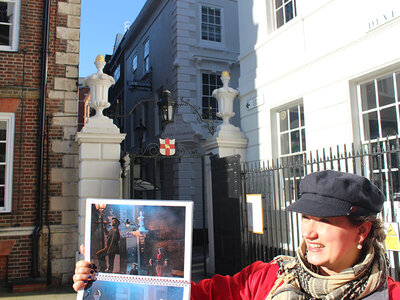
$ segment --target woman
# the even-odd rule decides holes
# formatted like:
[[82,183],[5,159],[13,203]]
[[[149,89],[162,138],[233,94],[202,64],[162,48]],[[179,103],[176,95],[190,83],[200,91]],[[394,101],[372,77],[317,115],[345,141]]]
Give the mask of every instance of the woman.
[[[385,236],[381,221],[375,216],[381,211],[385,198],[381,191],[366,178],[356,175],[334,171],[321,171],[306,176],[300,183],[300,198],[286,209],[302,214],[302,230],[303,240],[295,257],[281,256],[269,263],[255,262],[232,277],[217,275],[210,279],[205,279],[196,284],[192,283],[191,300],[216,299],[252,299],[256,300],[307,299],[400,299],[400,283],[396,282],[389,276],[386,256],[381,244]],[[75,290],[85,285],[88,273],[87,262],[78,262],[74,279]]]
[[163,253],[162,248],[158,248],[158,252],[156,256],[156,272],[159,277],[163,275],[163,271],[164,257]]

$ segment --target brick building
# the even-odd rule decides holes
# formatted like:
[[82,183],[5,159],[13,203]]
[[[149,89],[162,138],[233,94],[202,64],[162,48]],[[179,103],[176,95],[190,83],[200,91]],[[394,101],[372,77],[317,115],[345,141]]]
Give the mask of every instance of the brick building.
[[77,246],[77,146],[75,142],[75,135],[77,127],[77,93],[80,23],[80,0],[0,0],[0,279],[3,285],[11,284],[15,289],[39,282],[40,288],[46,283],[59,284],[68,282],[73,272]]

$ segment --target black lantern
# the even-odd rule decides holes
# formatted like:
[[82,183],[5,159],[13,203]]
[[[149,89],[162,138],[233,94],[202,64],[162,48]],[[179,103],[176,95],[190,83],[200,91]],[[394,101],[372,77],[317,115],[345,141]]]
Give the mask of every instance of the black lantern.
[[145,127],[142,121],[142,119],[141,118],[138,125],[135,129],[135,130],[138,134],[139,144],[140,148],[142,148],[142,143],[145,131],[147,130],[146,125]]
[[175,110],[177,102],[176,101],[172,99],[170,90],[164,90],[162,93],[160,100],[158,103],[161,116],[162,120],[165,122],[170,123],[174,122],[174,118]]

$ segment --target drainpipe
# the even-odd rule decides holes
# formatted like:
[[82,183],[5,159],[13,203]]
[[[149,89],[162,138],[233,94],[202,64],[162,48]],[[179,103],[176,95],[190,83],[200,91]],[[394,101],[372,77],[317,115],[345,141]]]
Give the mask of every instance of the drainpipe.
[[[48,49],[49,43],[50,9],[50,0],[46,0],[44,13],[43,32],[42,61],[41,83],[40,96],[39,125],[38,157],[38,181],[37,188],[36,213],[35,226],[32,237],[33,248],[32,253],[32,277],[39,277],[39,235],[43,225],[42,215],[43,197],[44,156],[44,145],[45,125],[46,101],[48,66]],[[47,263],[50,263],[49,259]]]

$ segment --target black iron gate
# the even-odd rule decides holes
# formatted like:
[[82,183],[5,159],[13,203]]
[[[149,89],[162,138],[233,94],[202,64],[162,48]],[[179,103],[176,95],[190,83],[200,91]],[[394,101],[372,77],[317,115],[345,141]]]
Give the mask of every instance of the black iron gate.
[[232,275],[239,271],[242,266],[241,239],[241,228],[240,213],[241,209],[240,204],[240,196],[241,192],[240,179],[240,157],[238,156],[219,158],[212,156],[211,159],[212,181],[213,211],[215,262],[215,270],[217,274]]

